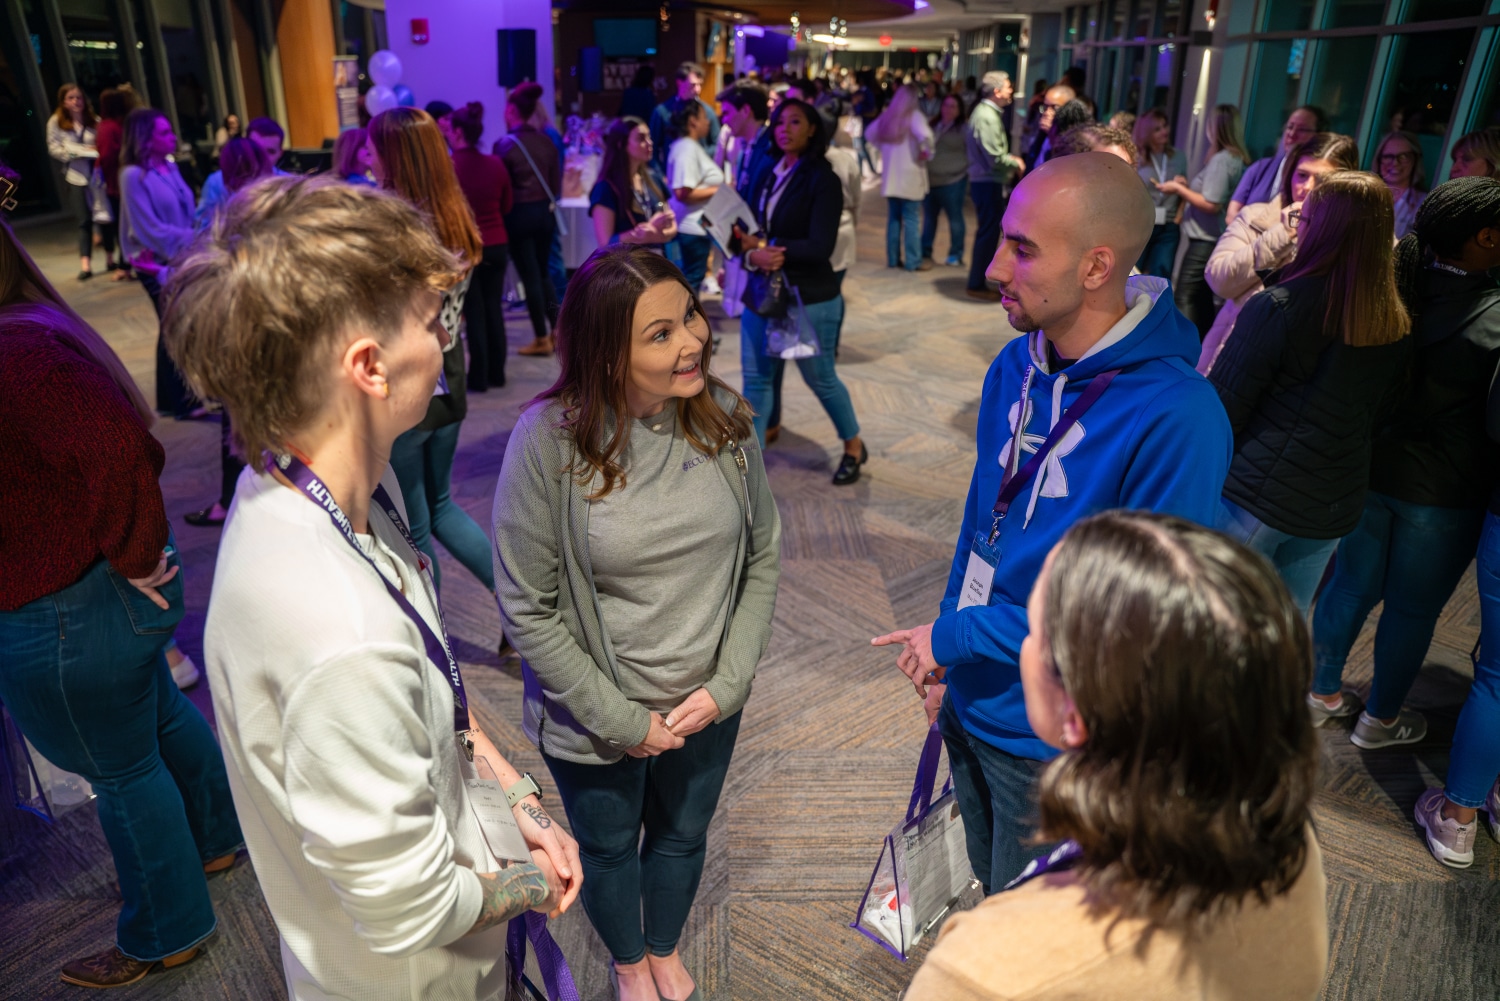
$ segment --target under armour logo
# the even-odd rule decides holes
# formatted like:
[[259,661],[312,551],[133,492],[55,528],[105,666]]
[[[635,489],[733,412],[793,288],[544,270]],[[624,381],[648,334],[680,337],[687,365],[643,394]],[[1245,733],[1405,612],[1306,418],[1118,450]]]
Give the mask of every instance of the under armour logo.
[[[1040,496],[1050,498],[1063,498],[1069,496],[1069,487],[1066,473],[1061,460],[1075,449],[1086,435],[1082,423],[1078,422],[1071,427],[1049,453],[1044,463]],[[1009,468],[1012,447],[1019,436],[1023,456],[1035,454],[1046,439],[1045,435],[1026,433],[1025,428],[1029,427],[1035,412],[1034,402],[1028,397],[1024,419],[1019,421],[1020,434],[1018,435],[1019,402],[1011,405],[1008,415],[1008,422],[1011,438],[1002,449],[998,461],[1002,469]]]

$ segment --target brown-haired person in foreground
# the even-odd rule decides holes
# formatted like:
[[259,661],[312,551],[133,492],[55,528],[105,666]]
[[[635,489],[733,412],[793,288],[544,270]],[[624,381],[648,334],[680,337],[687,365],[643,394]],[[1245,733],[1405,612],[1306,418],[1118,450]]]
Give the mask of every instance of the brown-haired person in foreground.
[[50,763],[86,777],[97,795],[98,816],[116,868],[122,905],[112,948],[63,966],[63,981],[99,989],[135,983],[157,967],[173,968],[193,959],[217,925],[204,874],[228,869],[242,840],[221,755],[207,722],[176,686],[163,653],[184,611],[181,573],[158,481],[166,456],[150,431],[154,414],[117,355],[58,295],[4,224],[0,224],[0,459],[7,471],[0,492],[0,700],[31,743]]
[[708,830],[726,776],[757,665],[769,641],[779,573],[780,524],[745,400],[710,373],[711,333],[695,291],[676,267],[649,247],[620,245],[596,251],[574,275],[559,318],[557,347],[562,369],[556,384],[526,407],[507,444],[494,502],[497,584],[506,633],[523,659],[525,732],[539,747],[559,791],[583,857],[585,909],[613,960],[611,972],[620,1001],[698,1001],[701,996],[677,948],[702,875]]
[[[541,809],[535,784],[517,774],[470,717],[429,574],[406,529],[402,494],[388,463],[394,441],[427,413],[449,336],[440,318],[444,292],[459,281],[467,266],[438,240],[424,217],[404,199],[327,176],[269,178],[233,197],[182,261],[165,290],[164,331],[174,357],[203,396],[222,401],[248,462],[221,542],[204,639],[219,731],[239,816],[266,902],[277,925],[290,998],[492,999],[504,986],[505,921],[529,910],[554,911],[568,906],[578,887],[577,847]],[[483,779],[508,799],[531,856],[505,864],[498,827],[475,813],[471,789]]]
[[1376,175],[1340,170],[1326,176],[1303,201],[1296,254],[1276,285],[1248,301],[1209,376],[1228,414],[1235,437],[1235,451],[1225,485],[1218,528],[1267,557],[1280,572],[1299,608],[1306,613],[1339,540],[1359,525],[1369,481],[1372,439],[1377,417],[1404,376],[1412,356],[1411,321],[1395,287],[1393,264],[1394,211],[1390,191]]
[[906,1001],[984,1001],[1088,998],[1092,1001],[1310,1001],[1318,995],[1327,962],[1326,881],[1309,811],[1317,762],[1313,731],[1300,699],[1312,673],[1308,629],[1284,586],[1264,560],[1223,536],[1180,518],[1132,512],[1107,512],[1075,524],[1051,552],[1031,593],[1020,661],[1027,717],[1038,736],[1062,752],[1040,777],[1040,837],[1064,843],[975,910],[951,917],[906,995]]
[[431,539],[435,538],[491,592],[495,588],[489,541],[478,524],[451,498],[451,474],[462,422],[467,414],[466,369],[460,326],[474,268],[483,259],[484,247],[474,214],[460,186],[447,145],[434,119],[421,109],[401,107],[378,114],[368,126],[372,170],[381,188],[398,194],[428,217],[440,242],[462,262],[462,276],[444,291],[440,319],[447,333],[441,380],[422,421],[398,438],[389,457],[400,482],[410,516],[409,526],[414,542],[429,560],[435,584],[442,581]]

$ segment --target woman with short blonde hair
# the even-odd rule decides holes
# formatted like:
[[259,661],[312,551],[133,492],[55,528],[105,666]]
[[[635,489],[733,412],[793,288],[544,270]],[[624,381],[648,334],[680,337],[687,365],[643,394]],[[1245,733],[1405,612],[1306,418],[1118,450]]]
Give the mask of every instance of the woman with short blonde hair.
[[[222,401],[248,462],[221,543],[204,641],[220,735],[255,872],[279,932],[289,997],[488,998],[500,979],[506,921],[532,909],[557,913],[579,889],[576,847],[541,809],[537,784],[516,774],[473,719],[424,558],[409,537],[400,490],[387,462],[395,440],[427,413],[449,335],[439,318],[444,293],[460,280],[467,265],[436,237],[423,215],[403,199],[331,177],[266,179],[232,199],[176,270],[166,289],[165,332],[174,357],[202,395]],[[474,792],[508,799],[527,850],[519,850],[503,816],[475,811]]]
[[1390,187],[1394,205],[1396,239],[1400,240],[1410,233],[1414,225],[1417,212],[1427,195],[1426,176],[1420,139],[1413,133],[1398,130],[1388,133],[1376,144],[1372,167],[1374,172]]

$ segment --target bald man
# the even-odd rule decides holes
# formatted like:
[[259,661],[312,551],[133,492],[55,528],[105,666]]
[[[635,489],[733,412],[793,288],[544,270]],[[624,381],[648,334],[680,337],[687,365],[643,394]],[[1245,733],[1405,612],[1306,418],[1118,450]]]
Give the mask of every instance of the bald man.
[[1132,165],[1107,152],[1085,152],[1048,161],[1018,183],[1003,218],[1003,238],[989,270],[1011,324],[1022,335],[1004,346],[984,380],[977,429],[977,459],[944,598],[935,622],[876,638],[876,645],[901,644],[898,665],[926,696],[929,715],[935,714],[947,746],[973,870],[988,893],[1000,890],[1043,850],[1028,842],[1034,829],[1032,785],[1053,751],[1036,736],[1028,722],[1019,669],[1020,647],[1028,632],[1026,600],[1049,550],[1074,523],[1100,511],[1121,508],[1172,514],[1213,526],[1233,448],[1230,423],[1213,387],[1193,369],[1200,351],[1196,329],[1177,311],[1166,279],[1127,276],[1153,229],[1154,207]]
[[1065,84],[1057,84],[1045,91],[1042,105],[1039,111],[1038,127],[1027,150],[1027,164],[1036,164],[1043,146],[1051,132],[1057,111],[1063,106],[1077,97],[1076,91],[1072,87]]

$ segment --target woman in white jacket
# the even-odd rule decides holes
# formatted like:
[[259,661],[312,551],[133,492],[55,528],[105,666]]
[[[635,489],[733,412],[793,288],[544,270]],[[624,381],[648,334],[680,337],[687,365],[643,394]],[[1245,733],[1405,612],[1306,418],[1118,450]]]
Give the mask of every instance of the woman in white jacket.
[[56,108],[46,125],[46,140],[50,156],[62,164],[69,211],[79,224],[80,281],[92,278],[93,219],[89,198],[89,180],[97,161],[96,134],[97,119],[80,86],[68,82],[59,89]]
[[396,437],[424,418],[444,361],[443,293],[459,281],[468,266],[439,242],[422,213],[398,196],[327,176],[267,178],[235,195],[178,263],[164,293],[167,343],[196,389],[222,402],[247,461],[220,547],[204,642],[220,739],[240,824],[267,906],[278,928],[288,996],[295,1001],[332,998],[490,1000],[505,991],[506,922],[531,910],[555,913],[571,904],[582,878],[576,845],[544,812],[538,784],[509,765],[475,721],[444,627],[428,563],[410,539],[401,492],[387,461]]
[[887,267],[905,267],[907,271],[930,270],[932,262],[923,262],[921,252],[921,206],[929,190],[926,163],[933,156],[934,138],[930,125],[920,112],[918,92],[913,84],[899,87],[887,108],[866,132],[867,141],[873,141],[880,149],[883,171],[881,175],[882,191],[888,205],[887,244]]
[[1246,205],[1221,235],[1205,268],[1205,279],[1214,292],[1225,300],[1205,338],[1197,369],[1206,376],[1234,327],[1240,309],[1253,296],[1265,288],[1260,275],[1287,265],[1296,253],[1296,228],[1302,202],[1322,177],[1336,170],[1357,170],[1359,156],[1354,138],[1334,133],[1317,133],[1291,151],[1287,161],[1294,166],[1285,173],[1280,191],[1272,201]]

